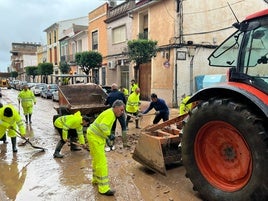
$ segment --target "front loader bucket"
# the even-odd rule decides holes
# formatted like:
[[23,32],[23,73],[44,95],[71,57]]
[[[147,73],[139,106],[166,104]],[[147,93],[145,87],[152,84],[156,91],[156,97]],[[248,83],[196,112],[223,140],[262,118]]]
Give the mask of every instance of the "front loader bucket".
[[180,116],[179,116],[162,123],[148,126],[141,131],[140,137],[134,151],[133,155],[133,159],[150,169],[161,174],[165,175],[167,174],[166,170],[166,166],[175,163],[181,162],[181,147],[179,146],[181,141],[181,131],[183,120],[189,115],[185,114]]
[[141,132],[140,137],[136,146],[132,158],[153,171],[158,172],[166,176],[166,165],[173,164],[171,163],[181,162],[181,153],[179,145],[181,140],[179,135],[169,134],[171,133],[165,132],[160,130],[153,133],[144,131]]

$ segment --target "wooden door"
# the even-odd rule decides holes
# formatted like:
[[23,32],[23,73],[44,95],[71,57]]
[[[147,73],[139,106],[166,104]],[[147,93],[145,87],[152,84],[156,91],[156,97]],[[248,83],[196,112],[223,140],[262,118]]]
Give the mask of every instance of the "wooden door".
[[141,100],[145,100],[150,101],[151,89],[151,63],[146,63],[148,64],[144,64],[140,65],[139,72],[139,82],[138,82],[141,92],[140,98]]

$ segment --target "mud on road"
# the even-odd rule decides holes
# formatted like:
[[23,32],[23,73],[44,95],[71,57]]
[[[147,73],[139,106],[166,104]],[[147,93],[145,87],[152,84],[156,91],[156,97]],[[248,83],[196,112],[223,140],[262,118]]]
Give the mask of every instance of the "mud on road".
[[[183,166],[179,165],[169,167],[167,176],[152,172],[141,165],[132,159],[132,155],[139,136],[140,129],[134,129],[134,123],[129,124],[128,138],[131,147],[127,149],[122,146],[120,130],[117,130],[115,148],[115,150],[110,152],[106,152],[108,161],[110,182],[111,188],[115,189],[116,193],[114,197],[106,197],[98,193],[97,188],[91,184],[91,177],[92,173],[90,156],[88,150],[83,150],[76,152],[71,152],[69,146],[65,145],[62,150],[65,157],[62,159],[53,159],[53,153],[59,137],[52,123],[53,116],[57,113],[52,107],[58,103],[37,97],[37,103],[34,107],[34,111],[32,119],[33,122],[31,126],[27,126],[27,136],[33,144],[46,148],[45,153],[28,145],[18,147],[18,153],[12,153],[10,138],[7,145],[0,142],[0,201],[62,201],[98,201],[109,201],[113,200],[122,201],[201,201],[196,192],[192,190],[192,184],[185,176],[185,170]],[[17,107],[17,91],[13,90],[2,90],[3,96],[1,100],[3,104],[10,103]],[[149,125],[152,121],[153,115],[142,117],[141,128]],[[177,115],[177,109],[171,109],[171,118]],[[146,108],[149,102],[143,102],[141,107]],[[17,143],[22,143],[19,138]]]

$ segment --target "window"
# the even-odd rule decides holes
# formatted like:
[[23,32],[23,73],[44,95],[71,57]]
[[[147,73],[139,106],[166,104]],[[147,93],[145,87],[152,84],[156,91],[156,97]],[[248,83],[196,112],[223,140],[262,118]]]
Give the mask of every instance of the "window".
[[52,43],[52,37],[50,32],[49,34],[49,45],[53,44]]
[[94,31],[93,33],[92,31],[92,50],[98,50],[98,31]]
[[148,39],[148,14],[144,16],[143,22],[144,24],[143,25],[143,29],[144,39]]
[[55,29],[54,31],[54,35],[53,33],[54,37],[54,43],[58,42],[57,41],[57,37]]
[[148,15],[147,13],[143,13],[139,15],[139,38],[142,39],[148,39],[148,32],[149,34],[148,25]]
[[118,43],[126,41],[126,26],[124,25],[113,29],[112,32],[112,42],[114,43]]
[[77,43],[77,52],[82,52],[82,40],[78,40]]
[[54,64],[57,65],[57,47],[54,47]]

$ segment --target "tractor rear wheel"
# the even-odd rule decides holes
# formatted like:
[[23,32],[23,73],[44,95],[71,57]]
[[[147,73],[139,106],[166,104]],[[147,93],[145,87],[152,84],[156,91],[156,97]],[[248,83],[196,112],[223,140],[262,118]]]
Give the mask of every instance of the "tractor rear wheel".
[[183,163],[187,171],[187,175],[194,185],[194,189],[198,191],[205,200],[212,201],[261,201],[268,200],[268,170],[267,143],[268,136],[266,124],[244,105],[228,99],[212,99],[202,103],[192,111],[183,129],[182,152]]

